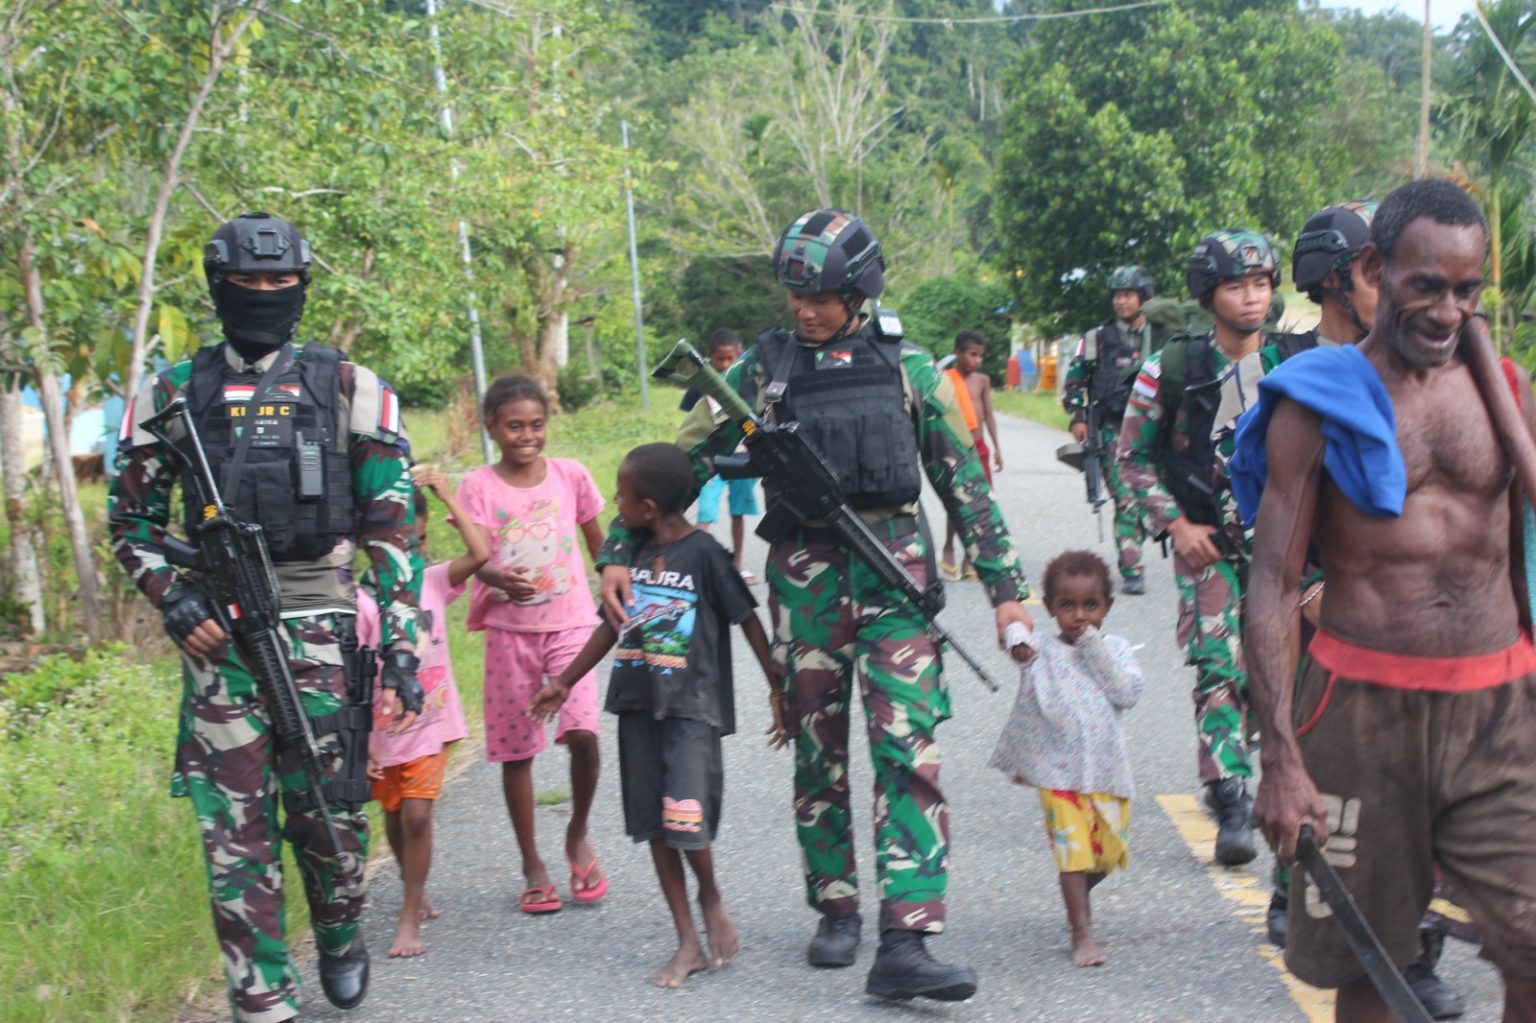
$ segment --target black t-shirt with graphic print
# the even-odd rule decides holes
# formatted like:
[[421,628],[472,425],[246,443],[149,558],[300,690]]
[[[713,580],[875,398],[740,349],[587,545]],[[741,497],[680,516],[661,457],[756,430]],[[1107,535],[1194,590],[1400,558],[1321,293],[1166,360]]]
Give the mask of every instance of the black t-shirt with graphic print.
[[650,711],[659,719],[667,716],[703,720],[730,734],[736,729],[729,630],[752,614],[757,604],[726,551],[707,532],[697,531],[669,544],[644,546],[630,568],[633,599],[630,622],[617,641],[605,708],[609,712]]

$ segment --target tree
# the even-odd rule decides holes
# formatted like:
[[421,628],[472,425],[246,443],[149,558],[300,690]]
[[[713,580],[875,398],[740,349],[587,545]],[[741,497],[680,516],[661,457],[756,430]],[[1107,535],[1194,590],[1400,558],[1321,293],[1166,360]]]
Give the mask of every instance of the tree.
[[[1516,225],[1505,224],[1506,175],[1520,166],[1519,160],[1536,116],[1536,104],[1513,75],[1479,23],[1470,17],[1464,18],[1456,33],[1452,85],[1442,110],[1454,128],[1481,191],[1490,226],[1490,287],[1484,299],[1494,312],[1490,322],[1494,339],[1501,344],[1512,333],[1515,321],[1524,308],[1509,301],[1504,289],[1505,228],[1516,226],[1509,239],[1516,248],[1530,244]],[[1479,7],[1490,27],[1516,61],[1530,65],[1536,57],[1536,12],[1526,0],[1480,0]],[[1528,189],[1528,181],[1515,184],[1515,194],[1522,197]]]
[[978,331],[986,340],[986,350],[981,369],[999,385],[1003,383],[1009,348],[1009,297],[1006,289],[999,284],[963,278],[941,277],[926,280],[904,297],[899,308],[907,340],[927,348],[937,357],[949,354],[956,334],[964,330]]
[[[1344,175],[1340,141],[1322,137],[1317,116],[1337,104],[1338,39],[1323,21],[1301,16],[1289,0],[1197,0],[1186,4],[1034,23],[1022,56],[1010,74],[994,209],[1003,265],[1012,275],[1022,312],[1043,327],[1068,326],[1093,319],[1110,269],[1126,261],[1144,264],[1165,284],[1173,280],[1193,242],[1213,229],[1250,225],[1287,239]],[[1084,5],[1072,0],[1046,4],[1054,12]]]

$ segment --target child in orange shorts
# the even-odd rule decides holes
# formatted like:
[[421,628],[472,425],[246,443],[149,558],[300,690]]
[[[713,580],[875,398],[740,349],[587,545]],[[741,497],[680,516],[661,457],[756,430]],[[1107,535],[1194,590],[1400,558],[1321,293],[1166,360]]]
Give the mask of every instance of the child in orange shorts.
[[[426,952],[420,933],[420,921],[438,916],[426,896],[426,883],[432,856],[432,807],[442,788],[449,747],[467,735],[466,721],[453,678],[446,635],[445,608],[463,593],[467,579],[490,558],[488,536],[467,518],[457,504],[447,477],[437,472],[419,472],[414,497],[416,527],[424,558],[427,552],[427,503],[424,493],[429,490],[448,507],[449,518],[464,539],[468,553],[427,567],[422,582],[418,636],[419,679],[426,694],[423,709],[412,725],[401,730],[381,717],[377,700],[375,726],[370,742],[370,776],[373,780],[373,797],[383,808],[387,840],[400,868],[404,893],[395,939],[388,952],[389,957],[412,957]],[[359,590],[358,632],[360,645],[377,647],[380,634],[377,605],[365,591]]]

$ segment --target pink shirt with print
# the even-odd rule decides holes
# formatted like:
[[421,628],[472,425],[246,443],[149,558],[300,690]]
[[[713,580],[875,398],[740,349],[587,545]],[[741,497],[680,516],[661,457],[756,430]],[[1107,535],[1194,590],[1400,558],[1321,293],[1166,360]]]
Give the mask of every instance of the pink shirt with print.
[[[453,676],[446,632],[446,607],[464,593],[464,585],[450,586],[448,561],[428,567],[423,577],[420,605],[418,656],[418,678],[425,693],[423,709],[414,723],[399,735],[390,735],[376,727],[370,741],[372,757],[382,768],[403,764],[440,752],[444,746],[468,736],[467,724]],[[377,649],[380,633],[378,605],[370,594],[359,588],[357,629],[359,644]],[[376,723],[381,721],[382,690],[375,684],[374,709]]]
[[519,632],[549,632],[592,627],[596,612],[582,555],[580,526],[600,515],[606,505],[587,469],[574,459],[547,458],[545,481],[532,488],[513,487],[502,480],[491,465],[465,475],[456,497],[470,520],[490,530],[493,564],[505,571],[522,569],[538,590],[530,600],[516,603],[477,580],[472,587],[468,626],[472,631],[493,628]]

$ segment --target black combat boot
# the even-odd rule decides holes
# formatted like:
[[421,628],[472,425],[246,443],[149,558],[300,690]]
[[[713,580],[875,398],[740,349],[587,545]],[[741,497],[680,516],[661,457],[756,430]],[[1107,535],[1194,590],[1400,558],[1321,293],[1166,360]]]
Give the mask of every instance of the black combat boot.
[[817,932],[808,945],[807,957],[811,966],[821,968],[835,968],[851,966],[856,960],[857,950],[860,941],[861,917],[859,913],[853,912],[842,916],[823,916],[819,923]]
[[1465,1011],[1464,999],[1448,985],[1437,977],[1432,968],[1421,963],[1412,963],[1404,972],[1404,976],[1415,995],[1433,1020],[1442,1020],[1460,1017]]
[[1126,578],[1122,581],[1121,588],[1121,592],[1126,595],[1144,595],[1146,591],[1145,577],[1141,575]]
[[1233,776],[1216,782],[1207,783],[1206,802],[1216,818],[1219,828],[1215,846],[1215,858],[1218,863],[1228,866],[1236,866],[1248,863],[1257,857],[1251,812],[1252,802],[1242,778]]
[[1288,896],[1284,891],[1276,890],[1273,894],[1267,910],[1266,919],[1267,937],[1271,944],[1283,949],[1286,945],[1288,921]]
[[369,955],[360,934],[345,953],[334,955],[321,951],[319,957],[319,974],[322,988],[329,1001],[338,1008],[345,1009],[355,1008],[364,1000],[369,980]]
[[923,932],[888,929],[881,932],[880,945],[866,984],[866,993],[880,998],[900,1000],[922,997],[943,1001],[963,1001],[973,996],[977,989],[977,975],[968,967],[938,963],[925,949]]

